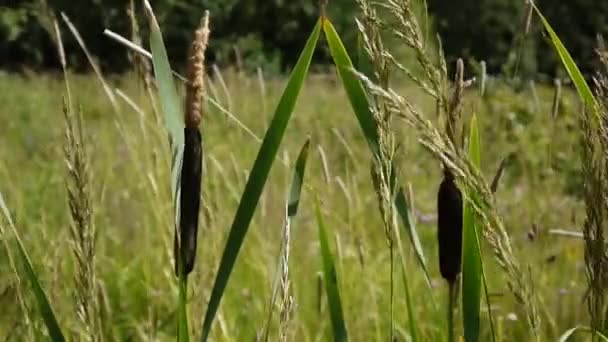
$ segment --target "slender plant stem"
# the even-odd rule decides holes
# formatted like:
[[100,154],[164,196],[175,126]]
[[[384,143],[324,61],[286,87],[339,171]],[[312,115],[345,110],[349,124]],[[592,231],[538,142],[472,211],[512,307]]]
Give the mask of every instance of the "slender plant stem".
[[394,334],[393,336],[394,330],[394,243],[391,242],[389,247],[390,253],[390,332],[389,337],[390,335],[390,341],[394,341]]
[[[187,294],[187,275],[183,271],[183,267],[180,261],[178,281],[179,290],[178,307],[178,341],[183,342],[189,341],[188,324],[187,308],[186,304]],[[181,257],[181,253],[179,253]]]
[[448,313],[447,311],[448,318],[447,316],[448,326],[448,342],[455,342],[454,323],[453,325],[454,317],[454,305],[456,302],[456,293],[457,287],[455,282],[453,283],[449,283],[448,306],[447,305]]
[[[411,296],[408,281],[405,263],[405,258],[400,234],[398,228],[395,231],[395,241],[396,239],[401,265],[401,273],[404,286],[408,315],[408,317],[411,339],[412,342],[417,342],[418,340],[417,327],[415,321]],[[396,216],[394,216],[393,220],[397,220]]]

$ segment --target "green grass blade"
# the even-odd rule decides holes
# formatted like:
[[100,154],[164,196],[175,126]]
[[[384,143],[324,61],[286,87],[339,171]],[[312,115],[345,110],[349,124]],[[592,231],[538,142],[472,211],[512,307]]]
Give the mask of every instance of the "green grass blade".
[[[350,102],[353,110],[370,148],[375,156],[378,152],[378,140],[377,125],[370,110],[370,104],[366,93],[360,81],[353,72],[353,64],[338,34],[330,21],[326,18],[322,18],[324,31],[334,63],[337,69]],[[400,186],[395,199],[395,206],[409,237],[416,256],[425,274],[428,285],[430,286],[430,278],[425,258],[413,217],[403,190]],[[397,184],[398,180],[393,178],[393,184]]]
[[310,64],[320,33],[321,24],[319,20],[311,33],[285,88],[263,141],[250,174],[237,210],[224,250],[203,323],[201,340],[206,341],[211,329],[211,325],[219,306],[224,291],[255,210],[273,162],[277,153],[287,125],[291,116],[302,85],[307,74]]
[[171,180],[172,196],[175,209],[175,221],[177,225],[179,221],[179,188],[184,145],[184,123],[182,106],[176,88],[170,64],[160,28],[156,19],[147,0],[146,3],[146,11],[149,19],[150,29],[150,45],[156,82],[158,89],[161,105],[164,115],[165,123],[169,136],[172,156],[171,175]]
[[[471,203],[467,201],[463,208],[463,235],[462,258],[463,276],[462,303],[463,321],[465,341],[470,342],[475,342],[479,340],[480,318],[481,282],[481,258],[477,234],[474,210]],[[469,151],[469,156],[473,164],[479,168],[480,164],[480,155],[479,136],[476,117],[473,115],[470,128]],[[469,193],[468,196],[474,196],[474,194]]]
[[411,341],[416,342],[418,341],[418,326],[416,316],[414,311],[412,299],[410,291],[409,281],[407,275],[406,260],[405,255],[402,244],[401,235],[398,230],[395,230],[398,247],[399,251],[402,280],[404,285],[404,291],[405,295],[407,312],[408,316],[408,323],[410,331]]
[[287,216],[289,221],[292,222],[297,212],[299,205],[301,190],[303,184],[309,149],[310,143],[310,138],[307,138],[306,142],[302,147],[298,156],[296,163],[295,170],[290,187],[290,191],[287,208]]
[[[296,162],[294,173],[292,180],[288,199],[286,205],[286,212],[287,216],[286,229],[291,229],[294,220],[298,210],[302,185],[303,185],[306,166],[309,152],[310,138],[308,138],[301,149]],[[278,289],[280,272],[277,271],[274,277],[267,321],[264,330],[263,341],[268,341],[268,336],[276,299],[278,293]],[[284,234],[279,253],[279,262],[276,269],[279,270],[282,260],[281,254],[282,255],[286,237]]]
[[565,342],[569,340],[574,334],[578,332],[582,332],[589,333],[589,334],[597,336],[601,341],[608,342],[608,337],[599,332],[593,332],[589,327],[581,326],[576,326],[576,327],[569,329],[562,334],[557,341],[561,342]]
[[[463,263],[463,291],[462,295],[463,307],[463,323],[466,341],[475,341],[479,340],[480,320],[481,284],[483,284],[488,312],[492,341],[496,340],[495,332],[485,273],[482,253],[475,213],[471,203],[465,203],[463,210]],[[479,169],[481,168],[481,142],[479,134],[477,119],[475,114],[471,121],[469,143],[469,157],[474,165]],[[475,194],[469,194],[472,198],[475,202]]]
[[370,104],[366,93],[361,83],[357,77],[353,72],[353,64],[338,34],[328,18],[322,18],[323,22],[323,28],[332,57],[350,102],[353,110],[367,140],[368,144],[374,154],[378,154],[378,138],[377,125],[370,110]]
[[338,285],[337,273],[329,245],[325,226],[318,202],[315,202],[315,209],[318,227],[320,245],[321,249],[323,265],[323,271],[324,281],[330,315],[334,337],[334,341],[338,342],[347,341],[348,337],[343,314]]
[[568,51],[556,33],[536,5],[532,1],[532,5],[535,11],[541,20],[544,27],[550,37],[554,47],[562,62],[562,63],[575,86],[579,95],[584,102],[586,108],[594,113],[594,118],[591,122],[599,123],[598,104],[590,88],[580,70]]
[[31,260],[23,244],[5,203],[2,195],[0,192],[0,208],[14,235],[16,240],[19,254],[24,266],[25,272],[25,277],[30,281],[31,287],[39,309],[48,331],[50,337],[53,342],[63,342],[65,339],[50,303],[43,289],[32,265]]

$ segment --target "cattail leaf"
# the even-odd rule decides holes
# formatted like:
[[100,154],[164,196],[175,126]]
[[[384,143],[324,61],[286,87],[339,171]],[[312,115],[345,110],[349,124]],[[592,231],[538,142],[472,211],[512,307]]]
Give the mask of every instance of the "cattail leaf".
[[[478,221],[473,204],[476,200],[476,195],[469,190],[468,195],[469,198],[463,207],[463,244],[462,248],[463,280],[462,302],[463,308],[463,323],[466,341],[475,341],[479,340],[480,318],[481,286],[483,283],[490,326],[492,341],[496,340],[494,325],[485,272],[478,230]],[[481,169],[481,142],[478,127],[477,116],[473,115],[470,126],[469,145],[469,157],[474,166]],[[502,166],[506,159],[501,163]]]
[[170,142],[172,155],[171,164],[171,184],[173,200],[175,211],[175,225],[179,224],[179,213],[180,208],[179,199],[179,188],[184,146],[184,125],[183,112],[180,99],[177,92],[161,31],[157,21],[147,0],[145,5],[150,27],[150,45],[152,56],[154,71],[162,109],[164,114],[164,119]]
[[325,287],[332,326],[334,341],[338,342],[347,341],[348,337],[344,319],[338,285],[337,273],[330,249],[323,217],[320,210],[318,202],[316,200],[315,208],[323,265],[323,274]]
[[549,23],[535,4],[531,1],[531,5],[541,20],[545,29],[549,35],[555,49],[561,60],[563,65],[574,84],[580,97],[584,102],[587,109],[592,111],[594,115],[592,120],[595,124],[599,124],[600,117],[598,110],[598,104],[589,86],[580,70],[572,57]]
[[16,242],[19,256],[23,263],[25,277],[29,280],[38,308],[47,328],[51,341],[56,342],[62,342],[66,340],[60,328],[54,312],[32,265],[31,260],[22,242],[18,232],[11,217],[10,213],[4,201],[2,194],[0,192],[0,210],[5,218],[14,235]]
[[[470,342],[478,341],[479,337],[480,319],[481,277],[481,258],[476,226],[474,210],[470,201],[466,201],[463,207],[463,228],[462,265],[463,271],[462,288],[462,306],[465,341]],[[474,165],[479,168],[480,162],[479,135],[477,125],[476,117],[473,116],[470,127],[469,148],[469,158]],[[469,193],[470,199],[474,194]]]
[[506,168],[508,160],[511,156],[506,156],[508,157],[503,158],[495,175],[492,181],[490,188],[493,194],[497,191],[499,183],[505,168]]
[[[404,292],[405,296],[408,319],[409,332],[412,342],[419,342],[418,333],[418,326],[413,304],[408,277],[408,271],[406,266],[407,262],[405,254],[403,249],[401,235],[398,230],[395,230],[398,249],[400,257],[401,274],[404,287]],[[396,216],[393,216],[393,220],[397,220]]]
[[[370,103],[366,93],[360,81],[353,71],[353,64],[339,36],[329,19],[322,17],[324,31],[330,50],[330,52],[353,110],[366,139],[369,147],[374,155],[379,154],[379,142],[377,129],[377,125],[370,110]],[[412,214],[402,187],[399,187],[395,199],[395,206],[408,235],[416,256],[426,277],[427,283],[430,287],[431,283],[426,261]],[[390,182],[393,184],[398,184],[398,180],[394,175]]]
[[285,89],[280,99],[251,171],[231,227],[211,294],[203,324],[201,340],[206,341],[209,335],[212,323],[218,308],[232,270],[255,210],[272,165],[283,137],[285,130],[290,119],[301,88],[308,71],[310,64],[320,33],[321,25],[320,20],[313,30],[307,42],[289,79]]

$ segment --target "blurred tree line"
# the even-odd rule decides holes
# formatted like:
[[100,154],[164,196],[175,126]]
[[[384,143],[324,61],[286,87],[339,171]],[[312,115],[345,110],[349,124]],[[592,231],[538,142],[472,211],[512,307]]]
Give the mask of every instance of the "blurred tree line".
[[[240,64],[243,68],[251,69],[260,66],[276,71],[284,70],[295,62],[319,15],[318,0],[297,1],[285,0],[150,0],[159,20],[170,56],[175,65],[183,65],[192,36],[205,10],[210,10],[212,35],[209,50],[209,60],[223,64]],[[0,68],[19,68],[23,66],[38,68],[58,67],[57,54],[54,47],[48,15],[49,9],[58,17],[62,30],[68,61],[73,68],[82,69],[87,67],[86,58],[59,16],[59,12],[64,12],[78,29],[88,48],[98,59],[106,71],[121,71],[128,67],[127,50],[102,34],[104,27],[130,38],[130,22],[127,13],[130,0],[0,0]],[[354,0],[332,0],[329,12],[336,26],[349,42],[356,42],[356,33],[353,29],[356,6]],[[142,0],[135,0],[137,16],[143,37],[147,37],[147,23],[143,15]],[[317,54],[317,63],[329,62],[327,50]]]
[[[248,69],[261,66],[272,71],[284,70],[294,63],[318,15],[318,0],[293,1],[287,0],[153,0],[152,4],[161,24],[172,60],[179,66],[184,59],[189,40],[205,9],[211,10],[212,36],[209,58],[222,64],[238,64]],[[503,72],[530,75],[540,72],[551,75],[559,65],[552,50],[548,49],[537,20],[528,25],[528,12],[524,0],[427,0],[434,28],[442,38],[442,42],[449,62],[460,56],[472,61],[486,60],[489,71],[493,73]],[[128,67],[126,49],[101,34],[105,27],[129,37],[128,0],[0,0],[0,68],[52,68],[58,65],[45,11],[45,5],[56,13],[65,12],[79,30],[91,52],[98,57],[103,67],[109,71],[120,71]],[[608,0],[536,0],[538,4],[578,62],[589,72],[594,66],[594,50],[597,46],[597,34],[608,34]],[[356,46],[356,30],[353,22],[358,10],[354,0],[330,0],[328,8],[329,15],[348,45]],[[78,70],[88,66],[85,59],[68,30],[62,25],[69,63]],[[327,50],[317,53],[316,62],[321,64],[329,61]],[[139,14],[140,23],[145,36],[145,22]],[[141,14],[141,1],[137,0],[137,13]]]
[[[507,75],[519,74],[528,77],[538,73],[554,75],[560,64],[558,59],[542,29],[541,24],[524,0],[462,0],[458,1],[436,0],[428,0],[429,11],[435,19],[435,28],[441,37],[444,49],[450,61],[462,56],[465,60],[486,61],[488,70],[493,73],[503,72]],[[598,37],[608,35],[608,0],[534,0],[557,33],[579,66],[588,75],[599,67],[596,51],[598,47]]]

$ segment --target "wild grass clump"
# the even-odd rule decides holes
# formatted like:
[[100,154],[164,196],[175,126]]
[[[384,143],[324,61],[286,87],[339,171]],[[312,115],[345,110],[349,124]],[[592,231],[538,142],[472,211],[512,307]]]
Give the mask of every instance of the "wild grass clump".
[[184,144],[183,160],[181,169],[180,210],[180,217],[179,230],[175,235],[175,252],[176,274],[179,273],[179,262],[186,275],[192,272],[196,255],[201,191],[202,166],[203,161],[202,140],[199,128],[203,115],[205,89],[204,85],[205,65],[205,52],[208,44],[209,34],[209,14],[207,11],[201,21],[200,27],[196,30],[194,39],[190,48],[188,64],[188,81],[186,85],[184,124],[184,135],[185,139]]
[[[376,127],[376,133],[378,138],[377,151],[373,154],[372,177],[389,253],[390,272],[389,299],[390,327],[390,335],[393,340],[394,328],[394,273],[396,237],[395,229],[398,229],[394,204],[398,190],[396,182],[400,171],[396,162],[398,146],[392,124],[393,119],[392,114],[386,107],[382,98],[375,96],[370,103],[370,108]],[[362,19],[356,21],[362,38],[364,51],[370,66],[371,77],[384,89],[388,89],[390,82],[390,62],[383,53],[384,51],[380,18],[368,0],[358,0],[362,13]]]

